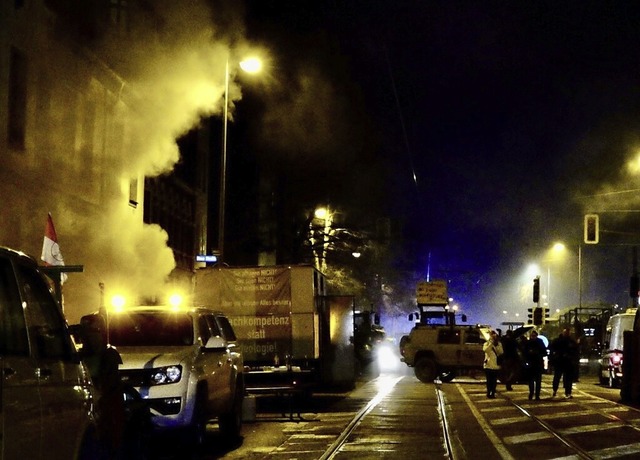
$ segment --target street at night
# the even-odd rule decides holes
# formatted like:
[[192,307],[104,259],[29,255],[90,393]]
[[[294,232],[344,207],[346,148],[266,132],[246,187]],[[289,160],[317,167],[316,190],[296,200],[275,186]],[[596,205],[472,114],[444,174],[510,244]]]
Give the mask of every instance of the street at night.
[[[0,0],[0,460],[236,459],[430,458],[571,459],[640,458],[640,265],[640,83],[640,3],[567,0],[553,2],[205,0]],[[560,374],[566,379],[566,400],[558,389]]]
[[640,454],[639,409],[619,404],[619,390],[602,388],[593,376],[585,376],[576,384],[575,397],[571,400],[551,396],[551,375],[545,376],[541,401],[528,401],[526,384],[514,386],[513,392],[501,386],[495,401],[486,398],[482,376],[461,377],[450,383],[423,384],[407,373],[389,373],[360,383],[355,391],[341,394],[320,394],[301,405],[301,417],[291,420],[279,413],[272,400],[264,402],[255,422],[245,424],[243,442],[238,446],[225,446],[219,450],[221,440],[212,432],[208,447],[212,452],[204,452],[200,458],[249,459],[295,458],[299,459],[358,458],[416,459],[433,457],[454,459],[493,458],[509,459],[598,458],[633,458]]

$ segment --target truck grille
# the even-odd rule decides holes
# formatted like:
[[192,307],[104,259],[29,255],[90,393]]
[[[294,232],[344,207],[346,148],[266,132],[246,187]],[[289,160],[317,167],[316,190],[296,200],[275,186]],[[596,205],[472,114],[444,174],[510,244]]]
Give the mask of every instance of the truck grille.
[[122,382],[129,385],[137,387],[142,386],[150,386],[151,384],[152,369],[135,369],[131,370],[120,370],[119,372]]

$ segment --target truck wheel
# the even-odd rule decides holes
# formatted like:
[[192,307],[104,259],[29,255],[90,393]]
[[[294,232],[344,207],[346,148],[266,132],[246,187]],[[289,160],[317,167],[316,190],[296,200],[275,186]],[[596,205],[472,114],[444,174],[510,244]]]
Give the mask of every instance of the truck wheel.
[[416,361],[415,366],[415,375],[421,382],[426,383],[432,383],[435,379],[437,375],[437,370],[435,362],[431,359],[426,357],[421,357]]
[[608,377],[603,375],[603,373],[601,369],[599,377],[599,381],[601,385],[608,385],[609,381]]
[[206,406],[207,402],[206,388],[199,388],[196,397],[192,422],[189,427],[187,435],[191,444],[196,450],[204,445],[206,434],[206,427],[208,419]]
[[234,399],[230,412],[222,415],[219,418],[219,426],[220,430],[224,436],[235,440],[240,437],[242,425],[242,404],[244,396],[241,386],[236,389]]
[[456,376],[456,375],[455,371],[451,370],[451,371],[442,372],[439,376],[440,381],[446,383],[448,383],[452,381]]

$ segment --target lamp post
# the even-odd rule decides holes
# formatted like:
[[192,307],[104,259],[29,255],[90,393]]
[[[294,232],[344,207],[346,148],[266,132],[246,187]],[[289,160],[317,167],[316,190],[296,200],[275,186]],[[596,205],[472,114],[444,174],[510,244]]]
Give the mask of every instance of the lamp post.
[[[326,271],[326,262],[327,252],[330,241],[330,236],[332,232],[332,227],[334,214],[328,206],[319,207],[314,210],[314,218],[322,221],[322,229],[320,247],[315,249],[316,265],[319,270]],[[315,236],[312,235],[313,242],[312,246],[316,245],[315,240]],[[312,223],[312,229],[313,227],[313,221]]]
[[[220,173],[219,213],[218,218],[218,261],[223,263],[224,257],[225,214],[226,198],[226,180],[227,158],[228,123],[229,93],[230,67],[229,59],[227,59],[225,65],[224,101],[223,114],[223,134]],[[260,72],[262,66],[261,61],[257,58],[253,57],[239,62],[239,67],[244,71],[248,73],[256,73]]]
[[[578,244],[577,252],[578,260],[578,264],[577,268],[578,272],[577,276],[578,288],[578,304],[581,309],[582,305],[582,245]],[[550,251],[554,254],[560,255],[566,251],[567,247],[562,243],[559,242],[554,244]],[[549,286],[547,294],[549,295]],[[550,277],[548,282],[550,285]]]

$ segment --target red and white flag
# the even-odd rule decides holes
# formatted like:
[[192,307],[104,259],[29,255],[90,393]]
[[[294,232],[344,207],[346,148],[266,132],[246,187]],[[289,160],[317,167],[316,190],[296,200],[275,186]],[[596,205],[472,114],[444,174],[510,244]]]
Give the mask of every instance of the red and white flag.
[[[50,212],[48,215],[43,242],[43,246],[42,250],[41,259],[46,265],[53,266],[63,266],[65,265],[63,257],[60,251],[56,233]],[[63,283],[66,279],[66,274],[63,273],[61,279]]]

